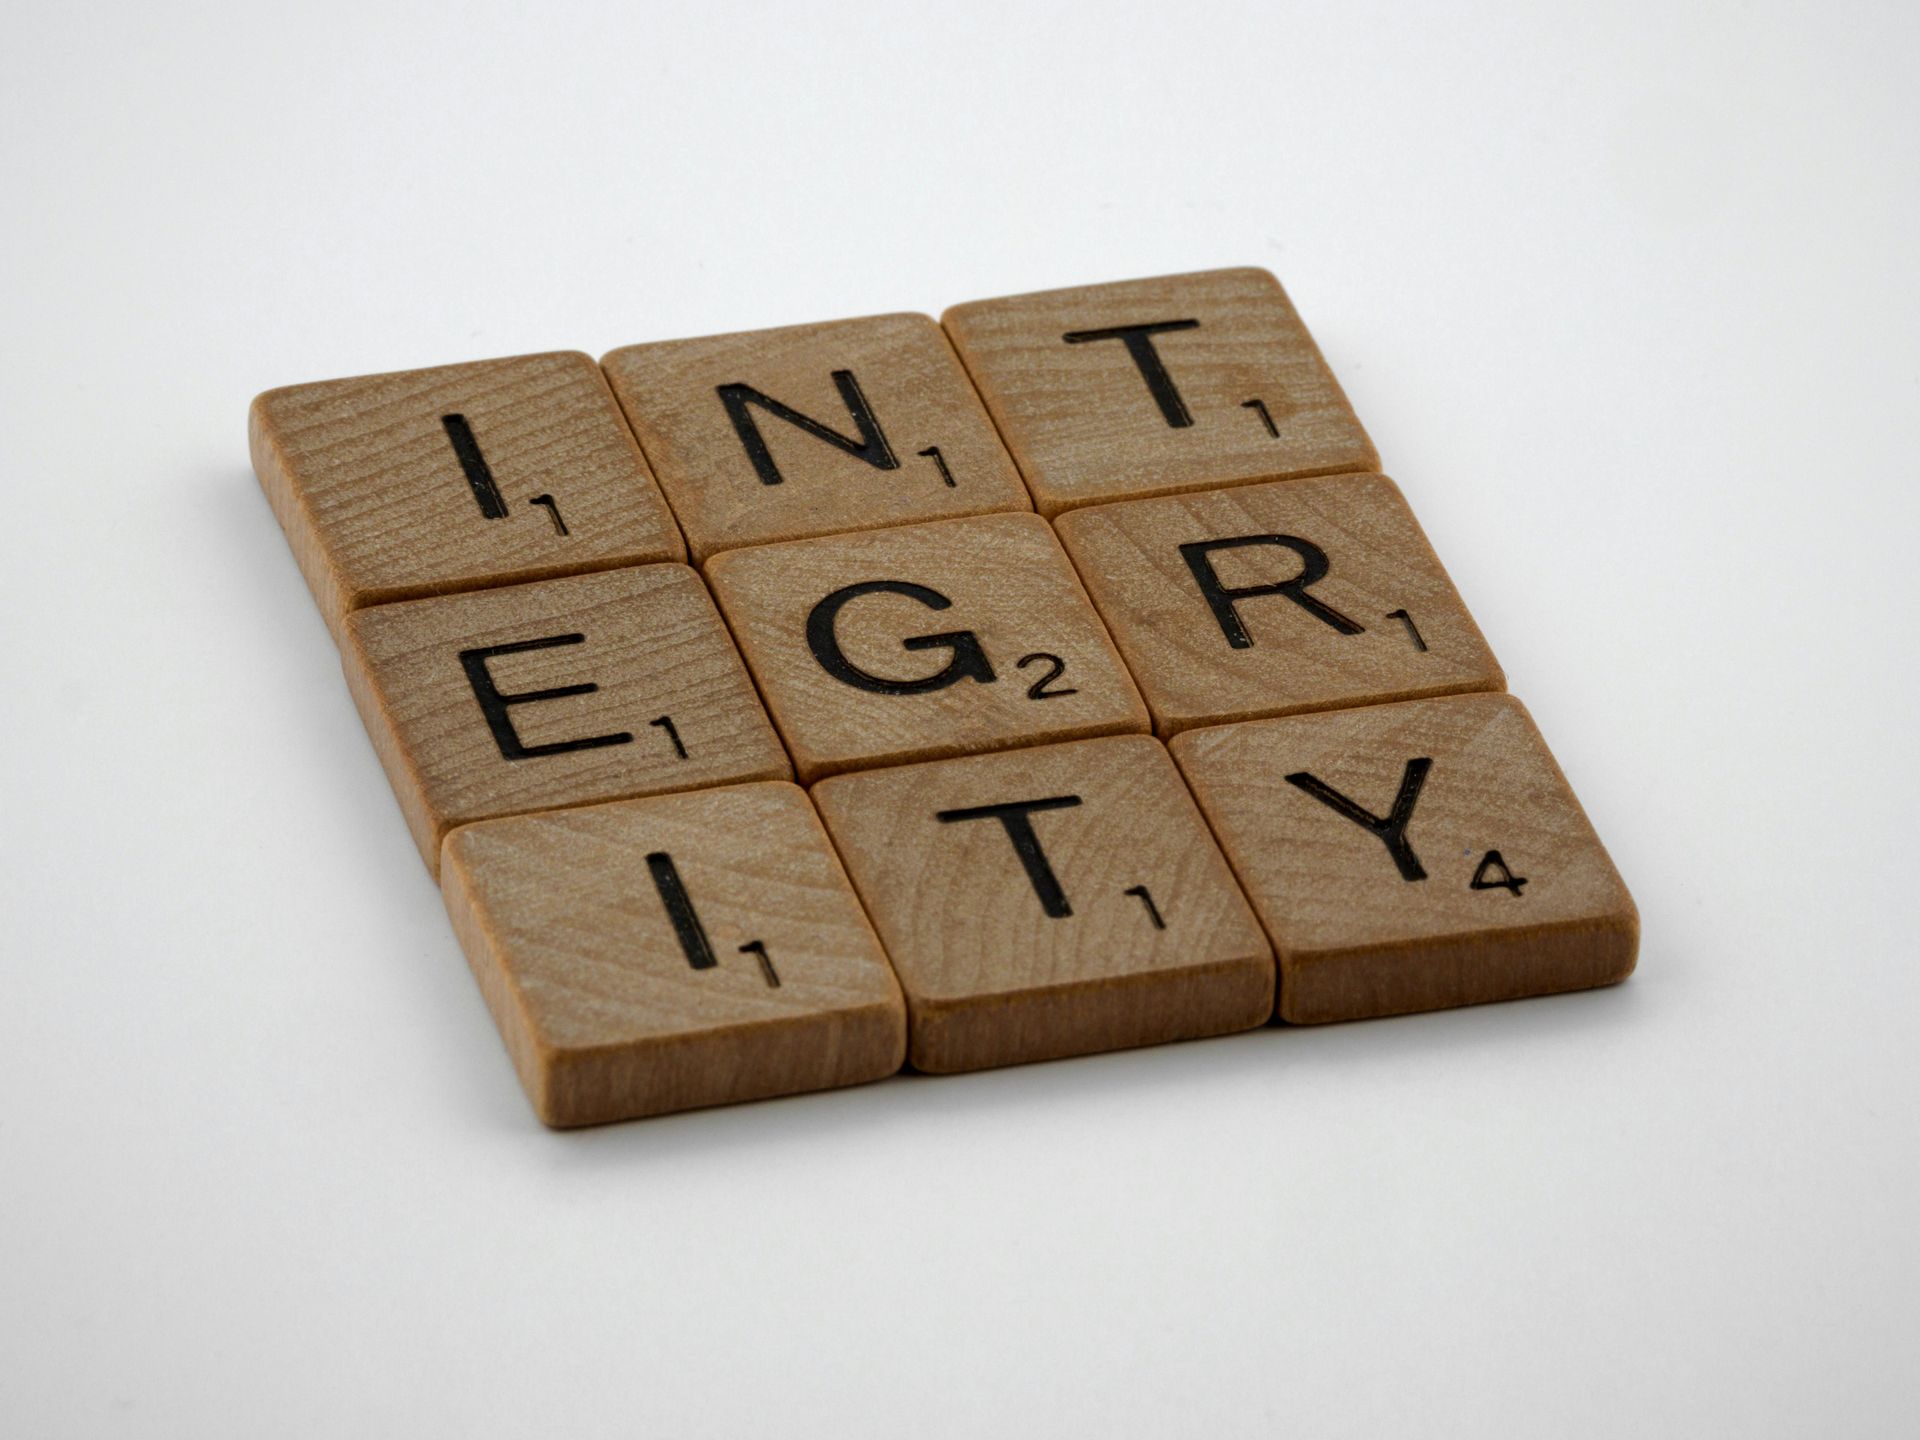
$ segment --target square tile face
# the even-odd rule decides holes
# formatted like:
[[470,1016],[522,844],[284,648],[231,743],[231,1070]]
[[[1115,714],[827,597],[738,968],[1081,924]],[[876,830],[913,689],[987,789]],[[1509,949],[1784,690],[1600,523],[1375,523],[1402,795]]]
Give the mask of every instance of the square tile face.
[[894,975],[807,798],[790,784],[759,784],[522,816],[461,827],[448,837],[441,881],[449,913],[537,1112],[550,1126],[580,1125],[863,1082],[894,1073],[905,1056],[905,1011]]
[[699,560],[728,548],[947,517],[1032,508],[1026,490],[941,328],[924,314],[899,314],[621,348],[604,357],[605,367]]
[[1470,695],[1197,730],[1177,736],[1170,745],[1280,955],[1282,1017],[1302,1024],[1393,1014],[1611,984],[1631,973],[1637,953],[1638,918],[1625,887],[1525,708],[1508,695]]
[[683,565],[657,565],[375,607],[349,616],[343,653],[348,683],[425,860],[437,867],[442,837],[453,826],[491,817],[750,780],[791,778],[792,770],[708,593],[696,573]]
[[1504,687],[1503,674],[1396,486],[1382,475],[1353,475],[1283,482],[1093,507],[1059,517],[1057,531],[1150,707],[1158,734],[1169,735],[1198,725]]
[[583,353],[554,353],[303,385],[270,391],[255,399],[249,419],[255,469],[336,640],[346,612],[373,604],[613,566],[685,558],[681,537],[597,365]]
[[729,552],[708,562],[709,580],[804,781],[842,771],[1046,741],[1148,729],[1147,711],[1048,524],[1031,514],[981,517]]
[[1078,505],[1225,486],[1255,480],[1375,469],[1378,457],[1336,380],[1277,280],[1263,269],[1232,269],[1055,291],[965,304],[946,311],[943,320],[1042,512],[1050,516]]
[[817,784],[812,793],[908,995],[911,1062],[924,1071],[953,1072],[1224,1033],[1262,1025],[1273,1013],[1274,967],[1265,938],[1163,746],[1149,737],[1116,737],[841,776]]

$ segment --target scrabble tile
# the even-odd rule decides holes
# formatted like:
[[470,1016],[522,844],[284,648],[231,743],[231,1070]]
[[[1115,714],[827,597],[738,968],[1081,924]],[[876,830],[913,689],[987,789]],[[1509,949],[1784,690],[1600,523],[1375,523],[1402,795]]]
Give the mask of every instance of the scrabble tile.
[[1164,748],[1150,737],[1120,736],[845,775],[816,784],[813,797],[886,946],[908,999],[911,1064],[924,1071],[954,1072],[1245,1030],[1266,1023],[1273,1011],[1274,967],[1267,941]]
[[1504,687],[1502,672],[1393,481],[1375,474],[1290,481],[1091,507],[1060,516],[1055,528],[1150,707],[1158,733],[1168,735],[1199,725]]
[[1280,955],[1282,1018],[1308,1023],[1401,1013],[1606,985],[1625,979],[1635,964],[1639,919],[1626,889],[1525,708],[1510,696],[1477,694],[1186,731],[1170,746]]
[[750,780],[791,778],[792,770],[708,593],[695,571],[666,563],[374,607],[349,616],[343,655],[348,684],[428,866],[437,866],[442,837],[453,826],[496,816]]
[[449,913],[535,1109],[549,1126],[581,1125],[864,1082],[898,1071],[905,1051],[905,1013],[899,989],[871,927],[806,796],[791,784],[766,783],[539,813],[463,826],[447,836],[441,884]]
[[336,640],[346,613],[368,605],[628,564],[685,559],[679,533],[598,367],[584,354],[555,352],[268,390],[252,403],[249,431],[255,470]]
[[1375,469],[1378,456],[1319,351],[1279,283],[1264,269],[1231,269],[1039,293],[958,305],[945,313],[943,321],[1015,459],[1041,513],[1049,516],[1089,503],[1213,488],[1256,480]]
[[1149,729],[1147,711],[1050,527],[1029,513],[964,519],[727,552],[708,561],[707,577],[804,781],[840,771],[1054,740]]
[[900,314],[626,347],[606,355],[604,365],[699,560],[727,548],[964,515],[1032,508],[1024,487],[941,328],[928,315]]

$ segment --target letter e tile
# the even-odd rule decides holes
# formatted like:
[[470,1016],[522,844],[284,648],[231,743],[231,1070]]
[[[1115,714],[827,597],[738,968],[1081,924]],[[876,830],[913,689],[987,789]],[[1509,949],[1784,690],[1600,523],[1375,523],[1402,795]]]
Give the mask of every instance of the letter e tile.
[[350,616],[343,655],[348,683],[424,859],[436,867],[445,831],[460,824],[510,814],[757,779],[791,779],[791,768],[709,594],[693,570],[668,563],[373,607]]

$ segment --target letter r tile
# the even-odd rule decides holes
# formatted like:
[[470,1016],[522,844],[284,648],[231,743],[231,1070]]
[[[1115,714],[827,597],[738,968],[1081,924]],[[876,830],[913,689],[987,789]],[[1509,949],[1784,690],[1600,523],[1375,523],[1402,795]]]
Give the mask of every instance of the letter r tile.
[[1032,508],[1026,490],[942,329],[925,314],[897,314],[625,347],[604,356],[604,365],[699,561],[723,549],[942,518]]
[[963,1071],[1225,1033],[1262,1025],[1272,1014],[1275,974],[1265,937],[1163,746],[1149,736],[1116,736],[846,775],[819,782],[812,794],[900,977],[909,1012],[909,1059],[925,1072]]
[[1619,875],[1525,708],[1509,695],[1472,694],[1199,729],[1176,735],[1170,747],[1279,954],[1281,1017],[1296,1024],[1364,1018],[1601,986],[1623,980],[1635,966],[1638,914]]
[[1147,710],[1050,527],[1035,514],[976,517],[731,551],[709,560],[706,574],[804,782],[847,770],[1069,738],[1147,730]]
[[349,616],[343,655],[348,684],[424,859],[437,873],[442,837],[453,827],[481,819],[748,780],[791,779],[792,770],[708,592],[695,571],[664,563],[373,607]]
[[1378,456],[1333,375],[1280,284],[1264,269],[1245,268],[1090,286],[969,303],[949,309],[942,319],[1015,459],[1040,512],[1049,517],[1079,505],[1233,485],[1250,481],[1375,469]]
[[1201,725],[1505,687],[1502,672],[1395,484],[1382,475],[1349,475],[1280,482],[1090,507],[1059,517],[1056,527],[1146,699],[1162,737]]

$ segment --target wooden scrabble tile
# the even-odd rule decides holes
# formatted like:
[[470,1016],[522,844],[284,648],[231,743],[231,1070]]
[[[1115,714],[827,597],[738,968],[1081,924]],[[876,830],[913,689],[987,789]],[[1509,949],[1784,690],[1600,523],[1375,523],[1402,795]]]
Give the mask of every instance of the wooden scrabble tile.
[[603,358],[607,371],[699,560],[727,548],[955,516],[1032,508],[1024,487],[941,328],[926,315],[898,314],[620,348]]
[[1195,730],[1175,737],[1170,746],[1280,954],[1282,1018],[1307,1023],[1394,1014],[1612,984],[1633,970],[1638,942],[1638,912],[1525,707],[1508,695],[1476,694]]
[[574,1126],[864,1082],[898,1071],[905,1052],[905,1010],[888,963],[804,792],[789,784],[756,784],[486,821],[454,830],[447,838],[441,884],[449,913],[535,1109],[549,1126]]
[[1380,475],[1351,475],[1257,485],[1086,508],[1059,517],[1056,528],[1142,692],[1162,736],[1205,724],[1504,687],[1503,674],[1396,486]]
[[1245,268],[1090,286],[962,304],[942,318],[1043,515],[1090,503],[1219,487],[1255,480],[1375,469],[1378,456],[1333,375],[1279,283],[1265,270]]
[[1048,524],[1028,514],[978,517],[727,552],[709,560],[706,574],[804,781],[845,770],[1053,740],[1148,729],[1148,713]]
[[342,656],[349,685],[426,863],[437,867],[442,837],[453,826],[491,817],[748,780],[791,778],[791,768],[699,575],[682,565],[664,563],[374,607],[349,616]]
[[1275,975],[1266,940],[1163,746],[1148,736],[1121,736],[839,776],[814,786],[814,799],[880,934],[908,998],[911,1062],[922,1071],[953,1072],[1224,1033],[1256,1027],[1272,1014]]
[[557,352],[303,385],[265,392],[252,403],[249,434],[257,474],[336,640],[347,612],[368,605],[627,564],[685,559],[681,537],[597,365],[586,354]]

